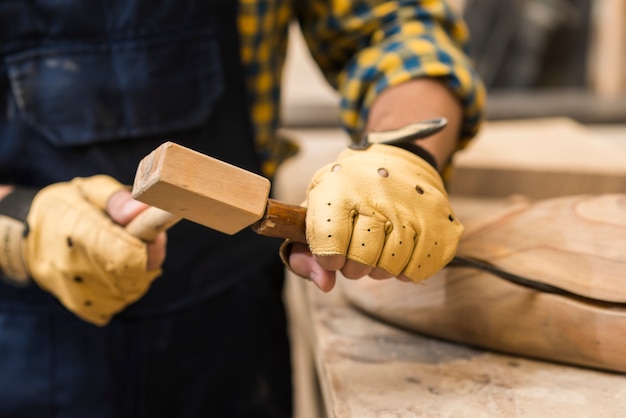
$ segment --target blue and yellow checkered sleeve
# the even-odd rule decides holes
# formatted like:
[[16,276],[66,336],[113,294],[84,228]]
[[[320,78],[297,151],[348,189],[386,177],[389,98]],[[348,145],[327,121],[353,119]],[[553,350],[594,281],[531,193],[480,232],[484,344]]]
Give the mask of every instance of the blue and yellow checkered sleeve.
[[469,38],[468,29],[460,17],[442,0],[305,0],[299,18],[303,33],[314,57],[329,81],[341,93],[341,119],[351,136],[356,139],[364,127],[372,101],[384,89],[417,77],[435,77],[443,79],[463,104],[464,114],[460,147],[464,146],[477,132],[483,117],[485,101],[485,89],[469,58]]

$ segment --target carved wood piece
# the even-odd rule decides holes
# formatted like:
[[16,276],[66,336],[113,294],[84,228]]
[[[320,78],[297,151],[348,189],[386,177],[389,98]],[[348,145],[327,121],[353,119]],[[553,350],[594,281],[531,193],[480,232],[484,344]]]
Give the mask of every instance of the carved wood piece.
[[[355,306],[384,321],[424,334],[504,352],[577,365],[626,372],[626,357],[622,354],[626,342],[626,307],[617,304],[585,303],[566,297],[539,292],[513,284],[481,270],[449,267],[430,279],[417,285],[391,280],[339,280],[340,289],[347,300]],[[513,205],[474,217],[464,218],[464,207],[462,200],[456,204],[457,214],[467,227],[459,247],[459,254],[474,255],[520,274],[609,301],[625,302],[626,298],[626,194],[581,195]],[[474,205],[471,209],[478,214]]]

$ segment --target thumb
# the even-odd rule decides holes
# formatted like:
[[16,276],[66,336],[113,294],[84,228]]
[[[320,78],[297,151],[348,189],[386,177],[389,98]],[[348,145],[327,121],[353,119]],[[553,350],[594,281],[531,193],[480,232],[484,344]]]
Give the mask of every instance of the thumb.
[[141,212],[148,208],[148,205],[133,199],[131,193],[126,190],[120,190],[112,195],[108,200],[106,209],[108,214],[113,220],[121,225],[126,225]]
[[326,270],[319,264],[306,245],[294,242],[289,257],[289,264],[292,271],[296,274],[302,277],[309,278],[321,291],[328,292],[333,289],[336,279],[336,275],[335,271]]

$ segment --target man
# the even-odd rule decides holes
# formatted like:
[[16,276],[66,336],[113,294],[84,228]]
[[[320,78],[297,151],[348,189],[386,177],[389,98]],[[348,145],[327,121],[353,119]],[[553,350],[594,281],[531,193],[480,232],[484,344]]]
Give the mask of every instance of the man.
[[[343,122],[355,140],[368,131],[386,130],[433,117],[446,117],[449,125],[439,133],[412,145],[375,145],[363,150],[348,150],[337,163],[342,169],[322,168],[313,180],[307,203],[310,247],[284,245],[282,253],[292,269],[329,291],[338,269],[347,277],[397,278],[418,281],[442,266],[454,250],[462,227],[451,212],[438,171],[447,167],[451,154],[477,132],[484,91],[465,52],[468,33],[444,2],[262,2],[245,0],[238,4],[224,0],[86,2],[69,0],[48,3],[4,2],[0,6],[5,105],[0,124],[0,225],[3,237],[0,264],[7,283],[0,288],[0,414],[4,417],[230,417],[290,416],[291,412],[289,353],[281,294],[284,268],[278,256],[280,242],[245,231],[231,237],[184,221],[150,243],[143,243],[122,228],[146,207],[132,200],[124,185],[131,183],[139,160],[167,139],[271,178],[280,162],[295,150],[276,139],[280,76],[289,22],[296,16],[322,70],[342,94]],[[349,200],[365,202],[388,218],[357,212],[341,198],[348,185],[359,181]],[[350,236],[363,235],[370,225],[377,233],[352,246]],[[328,224],[327,200],[332,199],[332,222]],[[400,239],[382,246],[386,234]],[[415,196],[426,197],[415,206]]]

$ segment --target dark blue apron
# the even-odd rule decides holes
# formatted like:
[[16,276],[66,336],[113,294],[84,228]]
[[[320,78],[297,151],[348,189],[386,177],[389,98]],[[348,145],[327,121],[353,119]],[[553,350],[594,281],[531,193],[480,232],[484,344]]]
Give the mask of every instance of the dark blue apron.
[[[139,160],[167,139],[258,173],[261,165],[255,150],[236,30],[237,2],[230,0],[101,1],[59,0],[24,1],[0,0],[0,96],[0,183],[39,187],[80,176],[105,173],[131,185]],[[159,399],[159,392],[188,392],[208,400],[211,382],[198,380],[190,390],[183,382],[194,382],[193,371],[179,372],[186,367],[176,356],[159,376],[144,361],[159,364],[156,353],[152,360],[148,352],[159,344],[184,347],[162,349],[162,363],[180,349],[180,355],[195,358],[195,368],[207,367],[205,375],[213,372],[205,357],[223,356],[223,352],[205,351],[212,346],[235,352],[244,339],[257,336],[283,357],[286,352],[280,299],[281,269],[276,255],[279,242],[245,231],[231,237],[185,221],[170,229],[164,275],[156,280],[148,294],[103,329],[79,322],[51,296],[33,285],[23,290],[0,283],[0,368],[0,386],[24,379],[25,383],[7,391],[0,387],[0,415],[4,417],[7,403],[32,407],[25,416],[114,416],[202,416],[190,405],[189,414],[167,408],[194,403],[183,395],[171,395],[178,400]],[[116,382],[120,376],[127,380],[132,400],[119,398],[104,381]],[[61,382],[85,385],[85,389],[50,396],[50,385],[63,386]],[[58,382],[45,381],[53,366],[66,369]],[[54,402],[75,407],[77,414],[54,412]],[[34,356],[23,364],[11,363],[2,355],[26,358],[25,350]],[[271,323],[278,343],[273,343],[268,333],[261,332],[265,323]],[[90,386],[83,381],[90,372],[104,382]],[[257,329],[233,337],[234,327]],[[110,366],[122,358],[125,369],[112,371]],[[35,345],[54,347],[42,356]],[[83,360],[72,367],[71,352]],[[29,318],[22,323],[14,322],[17,314]],[[147,396],[158,413],[143,403]],[[220,392],[216,396],[228,404],[227,395]],[[227,388],[225,375],[214,372]],[[196,355],[184,351],[197,344]],[[230,322],[229,326],[212,324],[217,320]],[[211,339],[224,338],[224,348]],[[32,402],[36,395],[50,402]],[[238,363],[250,353],[242,351]],[[251,380],[243,373],[237,380]],[[245,344],[263,344],[246,340]],[[189,337],[201,333],[206,337]],[[91,405],[99,405],[99,413]]]

